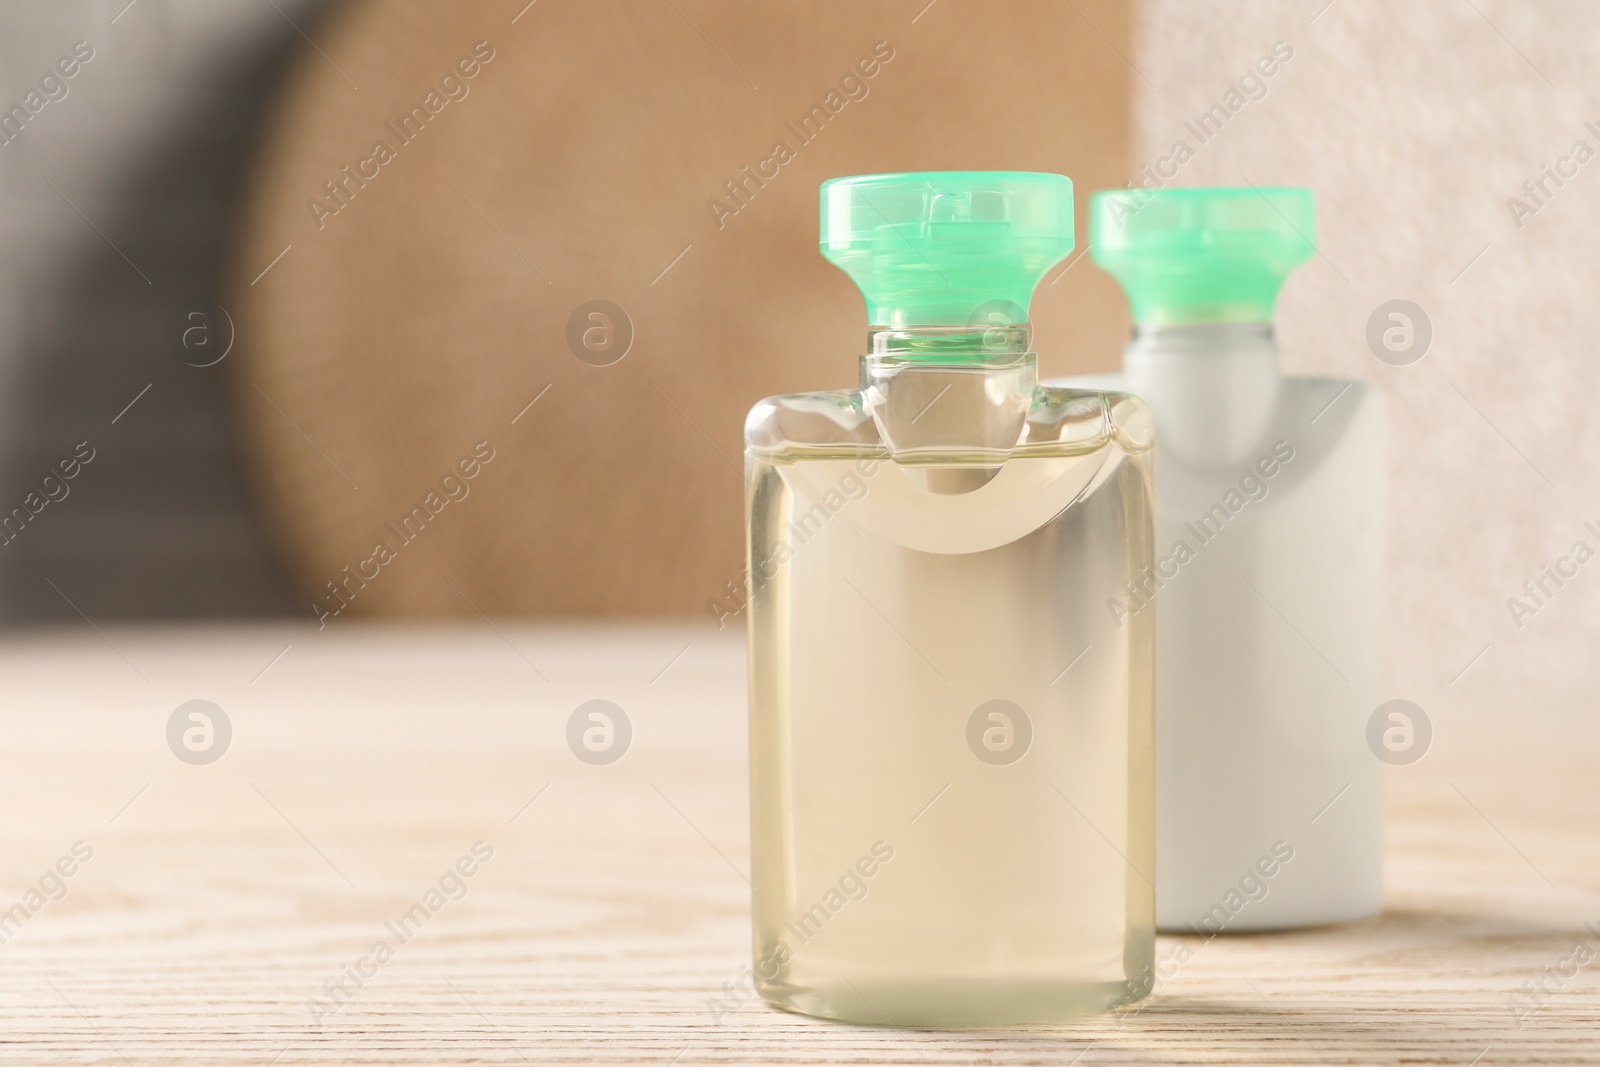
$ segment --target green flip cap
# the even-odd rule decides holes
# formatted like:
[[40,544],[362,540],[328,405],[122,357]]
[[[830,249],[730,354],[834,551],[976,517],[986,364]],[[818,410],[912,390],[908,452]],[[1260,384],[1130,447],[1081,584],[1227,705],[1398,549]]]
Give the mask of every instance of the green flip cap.
[[1123,285],[1135,322],[1153,324],[1271,322],[1279,289],[1289,273],[1315,252],[1314,198],[1309,190],[1296,188],[1198,188],[1190,189],[1109,191],[1092,196],[1090,226],[1092,258]]
[[821,186],[821,253],[852,278],[865,298],[869,323],[876,326],[1025,324],[1033,291],[1046,271],[1070,252],[1074,245],[1072,181],[1063,176],[1043,173],[970,171],[869,175],[831,179]]

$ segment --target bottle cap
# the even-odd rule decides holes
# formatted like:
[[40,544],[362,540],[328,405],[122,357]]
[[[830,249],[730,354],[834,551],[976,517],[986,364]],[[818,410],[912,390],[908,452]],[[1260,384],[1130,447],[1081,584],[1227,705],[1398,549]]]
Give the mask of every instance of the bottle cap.
[[1315,216],[1312,192],[1299,188],[1198,188],[1156,190],[1122,190],[1096,193],[1091,201],[1090,240],[1093,259],[1123,285],[1135,322],[1159,324],[1247,322],[1271,322],[1279,289],[1291,270],[1315,252]]
[[878,326],[1025,324],[1033,290],[1046,271],[1074,248],[1072,182],[1066,177],[1047,173],[960,171],[871,175],[835,178],[821,185],[821,249],[824,256],[851,277],[865,297],[869,323]]

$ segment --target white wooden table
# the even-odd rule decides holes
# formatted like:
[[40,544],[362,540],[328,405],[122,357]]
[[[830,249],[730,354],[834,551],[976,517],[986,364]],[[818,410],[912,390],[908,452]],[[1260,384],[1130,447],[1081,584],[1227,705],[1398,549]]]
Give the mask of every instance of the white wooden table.
[[[1594,1064],[1600,1058],[1600,731],[1585,710],[1459,700],[1434,711],[1435,743],[1421,763],[1389,772],[1387,911],[1378,919],[1334,929],[1189,942],[1193,957],[1165,971],[1143,1009],[1052,1029],[949,1033],[841,1026],[780,1013],[727,993],[749,955],[743,650],[739,634],[702,627],[612,629],[214,627],[72,629],[0,642],[0,910],[0,936],[0,1062],[146,1063],[955,1063]],[[589,699],[614,700],[632,721],[632,747],[612,765],[582,763],[566,745],[567,717]],[[210,765],[189,765],[167,747],[168,717],[194,698],[221,706],[233,728],[227,753]]]

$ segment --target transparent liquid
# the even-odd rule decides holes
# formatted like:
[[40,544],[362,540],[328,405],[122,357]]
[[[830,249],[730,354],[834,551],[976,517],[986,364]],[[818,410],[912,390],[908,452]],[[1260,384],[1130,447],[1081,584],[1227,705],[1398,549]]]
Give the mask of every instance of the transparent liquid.
[[790,1010],[869,1024],[956,1026],[1049,1022],[1138,1000],[1151,988],[1154,944],[1153,613],[1117,624],[1105,605],[1149,562],[1149,459],[1103,440],[1029,449],[1000,463],[954,454],[898,465],[880,449],[749,451],[752,805],[755,978],[765,999]]

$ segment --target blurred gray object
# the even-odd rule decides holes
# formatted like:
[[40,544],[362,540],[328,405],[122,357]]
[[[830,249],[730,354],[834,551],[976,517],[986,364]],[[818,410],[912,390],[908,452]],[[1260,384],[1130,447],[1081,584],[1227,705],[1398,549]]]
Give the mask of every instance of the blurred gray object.
[[[195,367],[180,359],[168,334],[178,308],[216,298],[237,194],[246,179],[256,130],[283,68],[304,44],[324,0],[17,0],[0,7],[0,199],[0,623],[277,614],[295,610],[242,488],[224,405],[223,366]],[[61,465],[87,453],[94,457],[68,481]],[[206,323],[221,343],[226,325]]]

